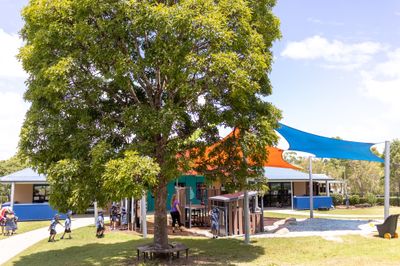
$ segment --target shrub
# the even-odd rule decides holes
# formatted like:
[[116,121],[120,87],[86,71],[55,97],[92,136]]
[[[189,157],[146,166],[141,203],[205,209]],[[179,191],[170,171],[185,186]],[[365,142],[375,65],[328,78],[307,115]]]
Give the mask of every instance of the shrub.
[[377,199],[377,205],[384,205],[384,198],[382,197],[378,198]]
[[337,193],[335,193],[331,194],[331,195],[333,202],[334,206],[341,205],[343,204],[343,200],[344,200],[342,195]]
[[366,197],[360,197],[360,199],[359,204],[363,204],[368,203],[368,201]]
[[350,205],[355,205],[360,203],[360,197],[357,195],[351,195],[349,199]]
[[375,206],[377,203],[377,197],[372,193],[367,193],[365,197],[366,199],[366,203],[369,203],[371,206]]

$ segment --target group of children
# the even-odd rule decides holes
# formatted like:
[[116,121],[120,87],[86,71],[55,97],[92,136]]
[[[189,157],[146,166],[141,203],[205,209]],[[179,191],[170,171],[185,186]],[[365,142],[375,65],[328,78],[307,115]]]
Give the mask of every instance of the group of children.
[[61,224],[59,220],[59,216],[57,213],[51,221],[49,228],[50,234],[48,241],[49,242],[54,242],[56,234],[57,234],[56,229],[57,224],[58,224],[64,227],[64,232],[60,239],[64,239],[64,237],[67,233],[69,235],[69,239],[73,238],[71,236],[72,231],[71,230],[71,218],[72,212],[68,210],[64,225]]
[[[72,234],[71,225],[71,218],[72,212],[68,210],[64,225],[62,225],[60,221],[60,217],[57,213],[51,221],[49,228],[50,234],[48,241],[49,242],[53,242],[55,241],[55,237],[57,233],[56,228],[57,224],[58,224],[64,227],[64,231],[63,234],[60,239],[64,239],[65,235],[68,234],[68,238],[71,239],[71,232]],[[100,238],[104,236],[104,230],[105,230],[103,213],[104,212],[100,211],[97,218],[96,223],[96,237]]]
[[128,215],[125,208],[123,206],[121,209],[119,205],[117,205],[113,204],[110,210],[111,228],[111,230],[115,230],[119,227],[120,230],[127,230],[128,228]]
[[18,228],[17,224],[18,222],[18,218],[15,214],[14,211],[7,207],[0,210],[0,220],[1,234],[8,236],[13,235]]
[[[57,213],[51,221],[49,228],[50,234],[48,242],[54,242],[56,234],[57,234],[56,229],[57,224],[58,224],[64,227],[64,232],[60,239],[64,239],[64,235],[68,234],[70,240],[71,238],[71,218],[72,212],[68,210],[64,225],[61,224],[59,215]],[[128,227],[128,222],[126,210],[122,207],[120,212],[120,209],[118,205],[113,205],[110,212],[111,222],[111,230],[116,230],[118,224],[120,224],[120,229],[125,231]],[[220,213],[219,208],[215,207],[209,212],[211,223],[211,230],[214,238],[218,238],[219,224],[219,217]],[[100,238],[104,237],[105,226],[103,212],[99,211],[96,222],[96,237]],[[16,224],[17,218],[13,220],[15,225],[13,227],[10,221],[7,225],[7,221],[12,220],[7,218],[5,223],[6,231],[10,230],[14,232],[16,228]],[[173,201],[173,205],[177,206],[180,202],[174,203],[177,200]],[[175,222],[173,222],[173,229],[175,229]],[[178,225],[180,225],[180,221],[178,219]],[[12,217],[16,217],[14,214]],[[1,219],[2,222],[5,219]],[[15,228],[13,231],[12,228]]]

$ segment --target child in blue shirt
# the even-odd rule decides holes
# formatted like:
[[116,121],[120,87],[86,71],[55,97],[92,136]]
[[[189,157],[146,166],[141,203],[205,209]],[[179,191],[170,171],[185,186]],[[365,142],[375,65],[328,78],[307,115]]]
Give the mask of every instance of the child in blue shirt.
[[13,211],[10,212],[6,214],[5,226],[5,230],[7,235],[11,235],[14,234],[17,228],[17,222],[18,218],[15,215]]
[[127,230],[128,228],[128,216],[125,208],[122,208],[121,215],[121,226],[120,230]]
[[48,241],[48,242],[52,242],[56,241],[54,239],[57,233],[56,230],[56,225],[59,224],[62,226],[64,226],[60,223],[59,219],[59,215],[57,213],[52,220],[48,230],[50,231],[50,235]]
[[64,227],[65,229],[63,234],[61,238],[62,239],[64,239],[65,234],[68,233],[69,235],[69,239],[73,238],[71,236],[71,219],[72,211],[68,211],[67,214],[67,218],[66,218]]
[[101,211],[99,211],[98,216],[96,222],[96,237],[99,238],[104,237],[104,221],[103,212]]
[[218,208],[216,207],[214,207],[210,212],[211,225],[211,229],[213,236],[213,238],[218,238],[219,222],[219,214],[220,212]]

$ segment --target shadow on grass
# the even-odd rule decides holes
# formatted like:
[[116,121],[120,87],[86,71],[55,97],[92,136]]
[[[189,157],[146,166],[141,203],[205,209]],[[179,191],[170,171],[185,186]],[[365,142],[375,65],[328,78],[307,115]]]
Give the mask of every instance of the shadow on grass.
[[[106,244],[102,243],[94,243],[81,246],[69,247],[59,250],[52,250],[39,252],[21,257],[13,265],[21,266],[30,265],[133,265],[169,265],[168,260],[146,260],[145,264],[142,258],[138,261],[136,257],[136,247],[151,242],[150,240],[132,240],[124,242]],[[260,256],[265,254],[265,250],[262,247],[254,245],[245,245],[242,240],[234,239],[204,239],[198,238],[194,239],[186,238],[172,238],[170,242],[179,242],[183,243],[190,248],[188,261],[184,256],[179,259],[174,259],[171,265],[194,265],[198,264],[215,265],[232,265],[245,262],[250,263]]]

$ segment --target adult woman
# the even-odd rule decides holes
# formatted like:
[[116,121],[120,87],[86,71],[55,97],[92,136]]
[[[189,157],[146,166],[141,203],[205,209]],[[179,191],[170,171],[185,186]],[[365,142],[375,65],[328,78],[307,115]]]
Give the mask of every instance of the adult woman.
[[182,225],[180,219],[181,214],[180,211],[179,202],[176,196],[176,194],[175,193],[172,197],[171,202],[171,208],[170,212],[172,219],[172,231],[174,234],[176,224],[178,224],[180,230],[182,231]]

